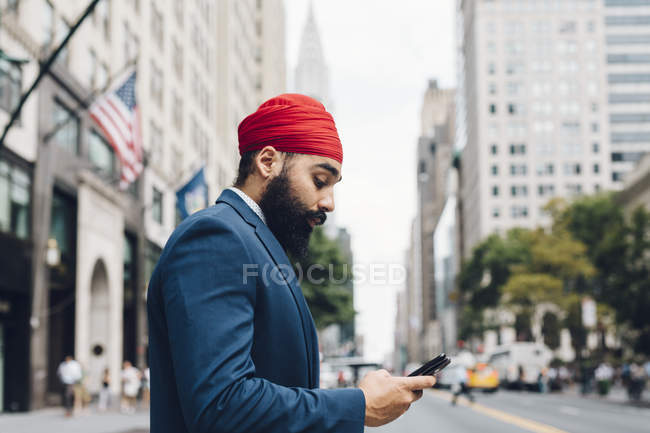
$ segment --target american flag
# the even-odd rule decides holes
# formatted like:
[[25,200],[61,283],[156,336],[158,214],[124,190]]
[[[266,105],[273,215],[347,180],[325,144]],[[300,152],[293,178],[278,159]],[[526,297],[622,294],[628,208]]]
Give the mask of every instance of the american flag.
[[96,99],[89,109],[90,114],[102,130],[117,154],[121,167],[120,188],[125,189],[137,178],[143,169],[143,157],[139,115],[135,94],[136,72],[134,68],[125,72],[108,91]]

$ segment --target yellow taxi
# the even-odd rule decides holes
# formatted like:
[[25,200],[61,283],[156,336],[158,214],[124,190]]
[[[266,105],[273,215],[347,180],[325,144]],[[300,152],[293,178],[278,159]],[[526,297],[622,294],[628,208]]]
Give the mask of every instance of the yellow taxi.
[[498,372],[488,364],[484,363],[477,363],[474,367],[468,370],[469,379],[468,386],[473,389],[483,390],[487,392],[493,392],[497,390],[499,385],[499,379]]

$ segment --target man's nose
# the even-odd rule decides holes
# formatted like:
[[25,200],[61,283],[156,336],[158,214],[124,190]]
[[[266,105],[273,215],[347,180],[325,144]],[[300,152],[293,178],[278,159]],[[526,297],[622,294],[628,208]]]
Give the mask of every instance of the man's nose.
[[318,204],[319,210],[326,212],[330,212],[334,211],[335,206],[333,193],[329,193],[324,197],[320,200]]

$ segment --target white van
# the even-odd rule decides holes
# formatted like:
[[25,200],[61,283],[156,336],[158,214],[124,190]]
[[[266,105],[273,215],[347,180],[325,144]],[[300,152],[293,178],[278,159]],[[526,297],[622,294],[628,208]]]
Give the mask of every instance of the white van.
[[539,375],[543,368],[547,368],[553,356],[552,352],[548,347],[541,343],[527,342],[516,342],[496,347],[490,355],[488,363],[497,370],[500,380],[501,385],[507,387],[519,387],[536,388]]

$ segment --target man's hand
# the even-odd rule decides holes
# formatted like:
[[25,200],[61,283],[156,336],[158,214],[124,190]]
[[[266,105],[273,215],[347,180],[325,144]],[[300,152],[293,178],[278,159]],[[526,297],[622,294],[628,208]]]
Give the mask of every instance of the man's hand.
[[390,422],[402,415],[409,408],[411,403],[421,398],[423,389],[432,387],[436,381],[433,376],[399,377],[392,377],[385,369],[367,373],[358,386],[364,393],[366,402],[365,425],[372,427],[380,426]]

